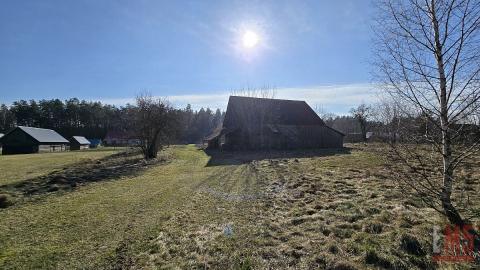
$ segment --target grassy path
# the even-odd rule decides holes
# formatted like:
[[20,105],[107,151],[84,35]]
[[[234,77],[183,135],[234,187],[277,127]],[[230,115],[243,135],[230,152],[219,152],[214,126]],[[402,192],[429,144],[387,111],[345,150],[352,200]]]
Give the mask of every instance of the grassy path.
[[[235,202],[224,205],[216,203],[225,200],[217,194],[241,192],[254,190],[255,182],[243,183],[245,178],[241,177],[246,165],[237,166],[205,167],[209,157],[192,146],[179,146],[168,150],[175,156],[170,163],[163,165],[156,165],[148,169],[140,176],[107,182],[100,182],[79,187],[75,191],[46,196],[43,200],[11,207],[0,211],[0,268],[101,268],[137,266],[147,267],[157,258],[141,252],[157,248],[155,240],[164,232],[186,231],[184,226],[220,226],[238,218],[238,212],[242,212],[243,202]],[[196,227],[188,230],[195,231]],[[192,263],[186,260],[187,265]]]

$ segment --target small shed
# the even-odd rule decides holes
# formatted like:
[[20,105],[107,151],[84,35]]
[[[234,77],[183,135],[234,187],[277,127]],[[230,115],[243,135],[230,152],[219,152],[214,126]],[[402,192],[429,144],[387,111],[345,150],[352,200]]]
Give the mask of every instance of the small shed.
[[97,138],[93,138],[95,139],[88,139],[90,142],[90,148],[96,148],[102,146],[102,140]]
[[36,128],[32,127],[18,126],[7,133],[0,139],[0,143],[3,145],[2,150],[2,154],[21,154],[45,152],[55,152],[68,150],[69,141],[53,130],[49,129]]
[[91,142],[82,136],[73,136],[70,141],[70,150],[80,150],[89,149]]

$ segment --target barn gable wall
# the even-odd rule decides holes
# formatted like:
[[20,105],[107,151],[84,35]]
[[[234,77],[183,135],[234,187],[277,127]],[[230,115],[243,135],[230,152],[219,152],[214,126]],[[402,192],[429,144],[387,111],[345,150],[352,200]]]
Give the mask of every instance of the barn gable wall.
[[224,137],[224,143],[212,143],[209,145],[214,146],[218,145],[226,149],[284,149],[307,148],[339,148],[343,147],[343,134],[326,126],[322,119],[316,114],[306,102],[302,101],[258,98],[231,96],[228,103],[227,110],[221,131],[217,135],[213,135],[209,140],[218,140],[218,137]]
[[29,153],[34,153],[38,151],[38,142],[26,133],[19,129],[14,130],[3,137],[2,138],[2,143],[3,145],[2,150],[2,154]]
[[9,154],[23,154],[43,152],[65,151],[68,150],[68,145],[64,143],[40,143],[31,136],[25,132],[21,128],[17,128],[6,134],[2,139],[3,146],[2,149],[2,154],[6,155]]

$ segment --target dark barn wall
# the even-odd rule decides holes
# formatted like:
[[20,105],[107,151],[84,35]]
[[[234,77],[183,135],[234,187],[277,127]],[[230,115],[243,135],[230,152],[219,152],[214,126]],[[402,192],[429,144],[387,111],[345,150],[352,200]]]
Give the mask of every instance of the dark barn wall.
[[70,150],[80,150],[80,145],[79,144],[71,143],[70,146]]
[[279,128],[282,132],[282,133],[287,135],[287,148],[339,148],[343,147],[343,135],[331,129],[326,126],[283,126]]
[[222,128],[225,136],[225,143],[222,148],[232,150],[279,149],[314,148],[339,148],[343,147],[343,134],[326,126],[324,121],[316,114],[306,102],[302,101],[273,99],[232,96],[230,96]]
[[89,149],[89,145],[81,145],[77,143],[71,143],[70,146],[70,150],[80,150]]
[[344,136],[336,131],[329,128],[329,127],[326,126],[322,128],[322,133],[323,143],[322,147],[325,148],[342,148],[343,146],[343,140]]
[[207,147],[210,149],[218,149],[219,147],[219,137],[215,137],[217,138],[214,138],[208,141]]
[[24,154],[44,152],[51,152],[64,151],[68,150],[68,145],[60,143],[43,143],[41,144],[20,129],[16,129],[11,132],[2,138],[3,145],[2,150],[2,155],[17,154]]
[[298,126],[284,125],[277,128],[271,128],[267,127],[260,132],[259,130],[241,131],[241,130],[226,135],[226,142],[223,149],[238,150],[272,149],[287,149],[310,148],[343,148],[343,135],[325,126]]
[[247,149],[248,139],[247,139],[241,135],[243,134],[238,130],[225,135],[225,141],[223,147],[224,149],[231,150],[236,150]]
[[3,147],[2,152],[3,155],[12,154],[21,154],[34,153],[38,152],[38,144],[35,140],[25,133],[19,129],[16,129],[2,138]]

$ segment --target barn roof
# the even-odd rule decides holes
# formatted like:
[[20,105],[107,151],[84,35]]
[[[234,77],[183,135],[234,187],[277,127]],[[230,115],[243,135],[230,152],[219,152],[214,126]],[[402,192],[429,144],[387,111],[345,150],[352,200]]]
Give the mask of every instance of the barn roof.
[[94,139],[88,139],[90,143],[90,144],[95,146],[96,145],[100,145],[102,142],[102,140],[97,138],[92,138]]
[[273,99],[236,96],[230,96],[227,107],[227,109],[223,123],[221,127],[214,130],[214,132],[205,138],[206,141],[214,139],[220,135],[230,133],[243,128],[254,129],[260,126],[265,126],[269,128],[274,132],[278,132],[280,126],[290,126],[290,129],[297,127],[300,129],[311,129],[315,127],[327,128],[343,136],[344,134],[326,125],[323,121],[305,101],[295,100]]
[[21,129],[23,131],[29,135],[40,143],[69,143],[69,141],[67,140],[55,131],[50,129],[35,128],[33,127],[18,126],[17,128]]
[[85,138],[86,137],[80,136],[73,136],[72,139],[72,141],[76,141],[78,144],[83,145],[89,145],[91,144],[90,141]]
[[234,96],[230,96],[224,122],[224,127],[232,128],[237,126],[241,121],[244,124],[252,124],[260,118],[263,124],[288,125],[326,125],[323,121],[311,108],[305,101],[276,99],[258,98]]

